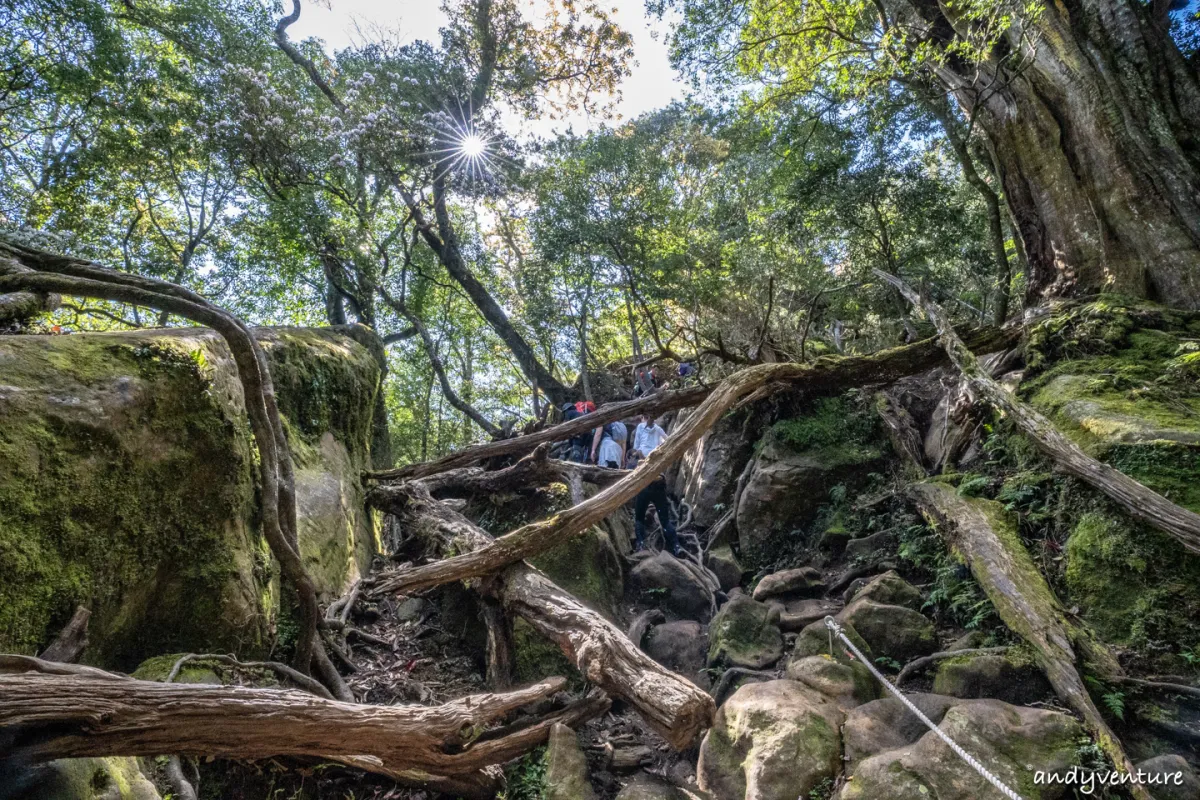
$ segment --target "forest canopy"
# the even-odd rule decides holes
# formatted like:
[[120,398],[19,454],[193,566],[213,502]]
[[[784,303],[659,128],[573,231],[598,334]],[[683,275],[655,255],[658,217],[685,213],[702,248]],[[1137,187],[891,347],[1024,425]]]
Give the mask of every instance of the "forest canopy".
[[[872,272],[878,268],[924,287],[958,318],[999,323],[1046,297],[1109,291],[1200,306],[1200,212],[1197,187],[1199,100],[1196,9],[1173,3],[1109,2],[1064,37],[1064,10],[1037,2],[957,4],[951,17],[938,4],[908,1],[773,4],[675,0],[650,4],[673,25],[672,59],[695,83],[692,97],[628,121],[615,118],[611,105],[635,58],[632,38],[600,3],[554,2],[533,14],[513,0],[448,1],[440,41],[405,41],[381,32],[335,53],[316,40],[292,41],[288,29],[304,11],[299,1],[279,7],[250,0],[21,0],[0,10],[0,223],[7,235],[124,270],[183,284],[255,324],[364,324],[385,344],[386,387],[377,412],[374,460],[381,467],[433,458],[561,403],[605,392],[596,375],[619,364],[696,361],[710,377],[747,364],[869,351],[920,337],[907,302]],[[149,327],[183,320],[133,305],[69,299],[43,324],[65,330]],[[516,133],[511,120],[576,114],[582,110],[608,119],[590,130],[541,139]],[[1054,88],[1061,68],[1106,85],[1094,107]],[[1088,203],[1101,213],[1078,218]]]

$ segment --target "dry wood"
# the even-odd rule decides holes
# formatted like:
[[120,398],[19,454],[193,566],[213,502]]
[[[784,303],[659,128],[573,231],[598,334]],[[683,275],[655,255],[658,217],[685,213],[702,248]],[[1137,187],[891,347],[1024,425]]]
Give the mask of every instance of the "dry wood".
[[[548,458],[550,446],[543,443],[513,465],[497,470],[486,470],[480,467],[466,467],[447,471],[422,479],[423,485],[437,496],[502,492],[565,480],[575,477],[585,482],[606,486],[616,482],[624,476],[624,471]],[[388,486],[380,486],[376,490],[386,495]]]
[[486,597],[483,602],[483,616],[487,629],[487,664],[486,675],[489,687],[496,691],[508,690],[515,682],[516,647],[509,617],[497,602]]
[[944,651],[936,652],[930,655],[918,658],[906,664],[895,679],[895,685],[899,687],[916,673],[928,668],[939,661],[963,656],[980,655],[994,655],[1006,652],[1009,648],[1005,646],[983,648],[969,648],[952,651]]
[[36,761],[74,757],[182,755],[244,759],[290,756],[341,760],[368,770],[375,759],[385,774],[408,776],[408,782],[421,782],[429,775],[462,775],[514,758],[546,738],[552,723],[566,720],[575,723],[608,710],[608,700],[598,693],[549,716],[488,732],[484,727],[510,713],[563,690],[566,681],[556,677],[510,693],[474,695],[432,707],[413,705],[375,706],[344,703],[293,691],[143,681],[85,668],[4,657],[9,670],[19,663],[39,671],[0,672],[0,726],[16,732],[14,747],[21,756]]
[[[810,364],[787,363],[758,365],[734,373],[713,388],[701,405],[673,430],[670,436],[636,469],[593,497],[553,516],[522,527],[481,548],[431,564],[395,570],[376,583],[376,591],[408,593],[459,580],[481,577],[545,550],[585,531],[633,498],[641,489],[653,482],[739,400],[767,383],[780,382],[815,396],[835,393],[854,386],[889,383],[910,374],[938,365],[944,358],[932,340],[865,356],[820,359]],[[404,489],[379,487],[368,494],[368,502],[387,512],[394,496],[401,499]],[[1015,335],[1012,331],[987,331],[976,337],[982,347],[995,348],[1006,346]],[[551,440],[562,437],[581,418],[549,430]],[[597,411],[586,424],[591,428],[606,416]],[[498,442],[462,451],[479,451],[507,442]]]
[[899,278],[877,270],[879,276],[898,288],[913,305],[922,308],[936,327],[948,355],[974,393],[998,411],[1009,417],[1040,451],[1054,462],[1056,468],[1083,481],[1106,495],[1133,517],[1165,532],[1190,551],[1200,554],[1200,515],[1179,506],[1116,469],[1097,460],[1056,429],[1052,422],[990,377],[950,325],[945,312],[934,303],[925,299]]
[[63,628],[55,639],[39,656],[42,660],[69,663],[76,662],[88,644],[88,627],[91,611],[82,606],[78,606],[68,624]]
[[[692,683],[655,662],[634,645],[621,630],[534,569],[520,562],[508,566],[478,588],[499,600],[506,614],[521,616],[546,637],[553,640],[591,683],[631,704],[656,731],[679,750],[690,746],[710,723],[715,710],[710,698]],[[493,538],[458,512],[432,498],[419,480],[396,488],[389,494],[396,502],[387,508],[409,532],[445,552],[462,552],[490,546]],[[386,580],[373,591],[388,591]]]
[[[469,447],[438,459],[391,470],[365,472],[365,477],[386,481],[400,481],[421,478],[498,456],[529,452],[542,443],[562,441],[606,423],[647,414],[658,416],[672,410],[699,405],[722,385],[658,392],[648,397],[604,405],[592,413],[530,434]],[[809,365],[787,364],[769,364],[742,370],[730,377],[765,369],[762,380],[755,384],[755,388],[778,379],[782,386],[797,386],[814,395],[833,393],[854,386],[889,383],[899,378],[943,365],[948,358],[934,338],[866,356],[822,358]],[[984,353],[1011,346],[1019,338],[1020,329],[982,328],[964,333],[964,339],[971,349]]]
[[[912,492],[919,506],[961,555],[1006,626],[1034,648],[1039,665],[1060,699],[1081,717],[1086,727],[1117,768],[1131,773],[1135,767],[1089,695],[1076,666],[1077,648],[1098,674],[1118,676],[1121,669],[1110,656],[1071,623],[1012,527],[1004,519],[996,520],[993,515],[1003,513],[1002,507],[990,501],[969,500],[959,496],[954,488],[940,483],[926,482],[913,485]],[[1138,800],[1150,800],[1144,789],[1137,793]]]

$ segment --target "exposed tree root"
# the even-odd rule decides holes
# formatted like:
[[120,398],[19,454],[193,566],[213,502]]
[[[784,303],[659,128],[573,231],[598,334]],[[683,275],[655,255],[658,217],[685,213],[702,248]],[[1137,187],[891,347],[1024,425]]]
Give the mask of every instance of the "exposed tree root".
[[[614,696],[624,699],[661,735],[678,750],[690,746],[710,724],[715,708],[710,697],[690,682],[653,661],[609,621],[581,603],[536,570],[519,561],[505,566],[477,588],[498,600],[506,613],[521,616],[540,632],[556,643],[589,681]],[[438,542],[443,552],[463,552],[491,546],[495,540],[465,517],[432,497],[421,481],[395,487],[387,494],[391,502],[383,509],[395,515],[404,527],[426,542]],[[391,591],[391,579],[384,575],[372,590],[377,593]]]
[[912,288],[896,277],[877,270],[879,276],[898,288],[910,303],[923,309],[939,332],[939,336],[950,358],[974,393],[1001,413],[1009,417],[1043,454],[1050,458],[1058,469],[1081,480],[1103,493],[1119,505],[1131,516],[1168,534],[1190,551],[1200,554],[1200,515],[1179,506],[1116,469],[1097,460],[1057,430],[1050,421],[990,377],[950,325],[947,316],[936,304],[924,299]]
[[725,697],[730,691],[735,681],[739,679],[758,680],[773,680],[777,678],[775,671],[757,670],[740,667],[729,667],[722,675],[720,679],[711,691],[715,703],[719,705],[724,701]]
[[301,624],[296,647],[296,668],[305,673],[312,667],[337,698],[349,701],[354,699],[321,645],[317,630],[322,618],[315,585],[303,565],[299,550],[293,463],[277,404],[266,356],[246,324],[193,291],[171,283],[107,269],[92,263],[0,240],[0,293],[18,291],[65,294],[156,308],[213,328],[227,343],[236,364],[250,424],[259,454],[261,511],[264,535],[283,575],[296,593]]
[[[1119,769],[1133,773],[1134,766],[1091,698],[1076,665],[1078,650],[1092,670],[1109,679],[1120,675],[1120,668],[1104,648],[1070,622],[1014,530],[1002,517],[1002,507],[990,501],[968,500],[959,496],[953,487],[931,481],[913,485],[912,492],[920,507],[963,558],[1006,626],[1034,648],[1039,665],[1060,699],[1079,715],[1102,749]],[[1132,788],[1138,800],[1151,800],[1143,787]]]
[[561,691],[567,682],[556,677],[513,692],[469,696],[434,707],[414,705],[380,706],[350,704],[293,691],[141,681],[91,668],[48,663],[28,657],[0,656],[0,728],[15,732],[14,751],[32,761],[79,757],[182,755],[242,759],[261,759],[286,756],[332,759],[418,785],[493,786],[494,782],[477,771],[513,758],[545,740],[553,723],[575,724],[608,710],[609,700],[599,692],[547,715],[488,731],[486,726],[514,711]]
[[[581,464],[549,458],[550,446],[544,443],[513,465],[502,469],[489,471],[479,467],[465,467],[447,471],[422,479],[422,483],[430,492],[439,495],[463,495],[510,491],[553,482],[564,481],[576,477],[583,481],[601,486],[606,486],[621,480],[625,472],[593,465]],[[376,491],[386,495],[390,486],[380,486]]]

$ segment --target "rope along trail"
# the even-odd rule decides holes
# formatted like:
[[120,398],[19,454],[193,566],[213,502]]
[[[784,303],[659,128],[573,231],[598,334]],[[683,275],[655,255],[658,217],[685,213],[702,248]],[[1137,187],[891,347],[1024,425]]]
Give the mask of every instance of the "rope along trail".
[[832,639],[835,634],[884,687],[902,703],[961,758],[999,791],[1011,800],[1023,800],[1020,796],[989,771],[977,760],[951,739],[923,713],[899,690],[880,673],[845,634],[841,626],[830,616],[825,616],[825,623],[830,632],[832,652]]

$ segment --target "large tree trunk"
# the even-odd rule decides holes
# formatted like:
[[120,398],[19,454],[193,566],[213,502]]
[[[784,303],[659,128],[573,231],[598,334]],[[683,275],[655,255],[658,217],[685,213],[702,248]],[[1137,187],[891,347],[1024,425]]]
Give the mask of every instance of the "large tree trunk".
[[[1135,0],[1064,0],[1042,4],[1037,20],[1013,24],[980,72],[974,64],[942,67],[937,74],[969,115],[973,115],[993,149],[1007,199],[1030,265],[1028,287],[1031,298],[1111,290],[1187,308],[1200,308],[1200,81],[1194,67],[1184,59],[1168,33],[1167,2],[1140,3]],[[947,33],[953,23],[944,16],[947,5],[928,0],[907,0],[907,5],[934,25],[934,36]]]

